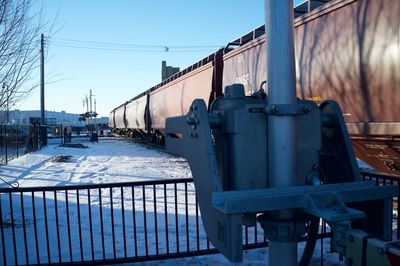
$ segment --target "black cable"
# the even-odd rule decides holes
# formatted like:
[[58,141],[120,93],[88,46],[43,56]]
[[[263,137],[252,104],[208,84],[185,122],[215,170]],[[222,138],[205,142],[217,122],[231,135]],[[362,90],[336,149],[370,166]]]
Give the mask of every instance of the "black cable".
[[96,41],[78,40],[62,38],[51,38],[52,42],[56,42],[65,44],[70,45],[84,45],[89,46],[87,45],[98,46],[111,46],[137,48],[152,48],[165,49],[165,47],[176,49],[193,49],[204,48],[217,49],[223,46],[219,45],[182,45],[184,46],[178,45],[155,45],[133,44],[122,43],[100,42]]
[[164,53],[166,52],[171,53],[175,53],[196,52],[211,52],[215,50],[203,49],[193,49],[169,50],[167,51],[159,49],[160,50],[142,49],[124,49],[116,48],[98,47],[94,47],[78,45],[68,45],[62,44],[52,43],[52,46],[82,49],[95,50],[110,51],[131,52],[139,52],[160,53]]
[[311,220],[310,218],[309,229],[307,235],[308,235],[304,251],[302,256],[298,265],[301,266],[308,266],[310,263],[316,244],[318,238],[319,222],[319,217],[312,216]]

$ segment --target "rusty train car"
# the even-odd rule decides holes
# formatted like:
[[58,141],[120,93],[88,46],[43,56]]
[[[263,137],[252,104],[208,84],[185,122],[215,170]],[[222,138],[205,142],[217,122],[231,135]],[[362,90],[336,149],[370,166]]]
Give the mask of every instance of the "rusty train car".
[[[400,176],[400,21],[400,0],[333,0],[331,1],[306,1],[295,8],[295,39],[297,94],[299,98],[320,102],[326,99],[334,99],[339,103],[343,111],[356,155],[378,171]],[[229,43],[226,48],[216,52],[112,110],[110,114],[110,126],[118,133],[149,139],[162,144],[166,117],[185,115],[192,101],[197,98],[202,98],[209,104],[215,99],[223,94],[223,87],[237,82],[244,84],[247,96],[264,89],[268,95],[268,87],[265,66],[265,44],[266,40],[263,25],[253,31]]]

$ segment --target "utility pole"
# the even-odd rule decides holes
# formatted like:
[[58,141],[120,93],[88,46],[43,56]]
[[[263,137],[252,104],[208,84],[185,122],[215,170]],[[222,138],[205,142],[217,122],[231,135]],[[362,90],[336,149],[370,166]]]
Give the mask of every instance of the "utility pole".
[[45,123],[45,105],[44,86],[44,36],[45,35],[41,34],[41,41],[40,60],[40,101],[41,121],[41,125],[44,125]]
[[[90,89],[90,96],[89,94],[90,102],[90,111],[89,109],[90,115],[90,121],[92,122],[93,116],[93,108],[92,110],[93,105],[92,104],[93,96],[96,96],[92,94],[92,89]],[[90,123],[92,124],[94,123]]]
[[[85,113],[89,114],[89,110],[88,97],[89,96],[85,95],[85,100],[84,100],[86,104],[86,108],[87,112]],[[85,125],[88,126],[89,122],[88,124],[89,120],[88,122],[88,116],[86,120],[85,121]]]
[[92,98],[93,94],[92,96],[92,91],[90,88],[90,97],[89,95],[90,101],[90,110],[89,110],[91,114],[92,112]]
[[40,134],[42,143],[43,146],[47,145],[47,128],[43,126],[45,126],[45,108],[44,81],[44,36],[45,35],[41,34],[41,38],[40,63],[40,90],[41,116],[41,126],[39,129]]
[[[96,118],[97,114],[94,118],[95,129],[97,133],[97,123]],[[94,113],[96,113],[96,99],[94,99]]]
[[[94,115],[93,108],[92,102],[93,104],[93,97],[96,95],[93,95],[92,90],[93,89],[90,89],[89,98],[90,109],[89,112],[89,122],[92,133],[93,134],[94,129],[95,131],[95,124],[93,124],[93,119]],[[94,98],[94,104],[96,110],[96,101]],[[96,119],[94,119],[94,122],[96,122]]]

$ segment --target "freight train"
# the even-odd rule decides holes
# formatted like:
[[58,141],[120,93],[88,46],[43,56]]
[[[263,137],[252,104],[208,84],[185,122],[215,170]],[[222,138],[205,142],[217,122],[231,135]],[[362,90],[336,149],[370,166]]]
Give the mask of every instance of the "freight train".
[[[400,0],[334,0],[330,1],[307,1],[294,8],[297,97],[312,100],[318,103],[326,99],[333,99],[341,105],[354,149],[358,158],[364,161],[378,171],[400,176],[400,11]],[[223,88],[234,83],[242,83],[245,87],[247,96],[268,93],[268,86],[265,67],[265,40],[264,25],[227,44],[226,48],[219,50],[205,58],[119,106],[110,112],[109,124],[115,132],[138,138],[148,139],[159,144],[163,144],[166,117],[185,115],[194,99],[201,98],[210,106],[213,101],[223,95]]]

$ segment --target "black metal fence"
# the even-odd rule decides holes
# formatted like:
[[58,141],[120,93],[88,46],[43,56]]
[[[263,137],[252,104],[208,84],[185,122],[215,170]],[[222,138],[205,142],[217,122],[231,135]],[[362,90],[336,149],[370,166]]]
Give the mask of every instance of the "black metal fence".
[[29,152],[41,149],[42,146],[46,145],[47,141],[46,135],[47,127],[34,126],[30,125],[0,125],[0,164],[7,164],[11,160]]
[[[163,180],[139,182],[51,187],[0,188],[0,264],[8,265],[33,264],[72,264],[93,263],[100,264],[141,261],[217,253],[206,237],[202,224],[192,179]],[[245,249],[267,246],[262,229],[258,225],[254,227],[245,227],[243,231],[243,241]],[[365,178],[378,180],[378,184],[397,183],[397,178],[365,174]],[[329,229],[324,222],[321,228],[320,238],[329,237]]]
[[[43,146],[47,145],[48,141],[54,144],[63,144],[66,142],[71,142],[71,136],[80,136],[81,132],[75,128],[71,128],[76,131],[69,131],[68,134],[65,134],[63,125],[42,126],[26,125],[0,125],[0,164],[6,164],[11,160],[17,158],[22,155],[33,151],[40,150]],[[81,136],[85,138],[86,134]]]
[[0,125],[0,163],[6,164],[8,161],[18,157],[26,152],[28,139],[28,127],[18,126],[8,126]]

